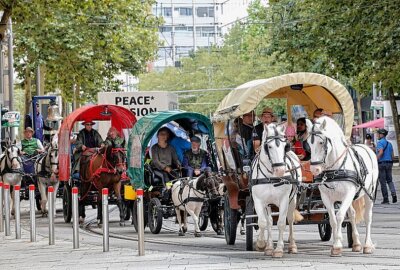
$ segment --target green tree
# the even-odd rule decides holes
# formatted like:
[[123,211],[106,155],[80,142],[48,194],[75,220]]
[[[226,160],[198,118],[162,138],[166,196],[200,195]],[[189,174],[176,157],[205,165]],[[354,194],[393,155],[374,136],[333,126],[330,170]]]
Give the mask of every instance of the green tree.
[[94,1],[63,0],[59,1],[33,1],[28,4],[24,1],[15,1],[12,12],[14,26],[16,69],[19,75],[25,81],[25,91],[30,92],[31,80],[34,72],[39,65],[45,70],[46,86],[47,91],[58,90],[67,101],[72,101],[74,96],[80,103],[90,101],[95,101],[97,91],[107,91],[116,90],[120,83],[114,79],[116,74],[126,71],[136,75],[144,70],[147,61],[152,60],[157,44],[157,32],[158,19],[151,15],[151,9],[152,1],[124,0]]

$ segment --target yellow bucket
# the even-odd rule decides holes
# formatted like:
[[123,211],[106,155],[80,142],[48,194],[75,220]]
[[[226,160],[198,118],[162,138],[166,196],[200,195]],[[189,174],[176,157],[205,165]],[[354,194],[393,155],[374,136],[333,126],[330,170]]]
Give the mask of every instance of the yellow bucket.
[[127,200],[136,200],[137,196],[136,192],[132,185],[124,185],[124,198]]

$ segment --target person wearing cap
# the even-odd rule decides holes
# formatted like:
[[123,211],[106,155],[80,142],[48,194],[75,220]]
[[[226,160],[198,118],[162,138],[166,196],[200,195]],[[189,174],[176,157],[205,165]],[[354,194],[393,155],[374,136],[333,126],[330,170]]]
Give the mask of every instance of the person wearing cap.
[[[39,111],[40,107],[38,103],[36,103],[35,105],[36,107],[36,111],[35,124],[36,134],[35,132],[36,138],[38,138],[43,144],[44,136],[43,132],[44,130],[49,131],[53,130],[52,128],[47,125],[46,124],[43,117]],[[29,127],[33,128],[32,119],[32,114],[27,114],[25,117],[25,128]]]
[[21,152],[20,152],[24,170],[25,173],[34,173],[34,161],[31,157],[39,153],[43,153],[45,151],[43,146],[40,140],[36,138],[33,137],[34,131],[31,127],[27,127],[24,132],[24,138],[21,142]]
[[187,173],[188,178],[189,177],[195,177],[199,176],[202,172],[211,170],[208,164],[208,154],[205,150],[201,149],[200,148],[201,140],[198,136],[194,136],[190,138],[191,144],[191,149],[186,151],[184,155],[183,165]]
[[392,196],[392,202],[395,203],[397,202],[397,196],[394,184],[392,178],[393,156],[394,158],[393,148],[392,144],[386,140],[386,136],[389,132],[385,129],[378,129],[378,138],[379,138],[376,149],[379,171],[379,178],[381,186],[381,190],[383,198],[382,204],[389,204],[387,185],[388,185]]
[[256,152],[257,152],[261,144],[262,136],[264,129],[264,125],[267,125],[273,122],[273,117],[274,117],[272,109],[268,108],[264,108],[260,117],[262,122],[255,126],[255,127],[253,131],[253,146]]
[[21,142],[22,149],[21,150],[21,154],[24,155],[31,156],[35,154],[35,152],[40,153],[44,152],[44,148],[40,140],[36,138],[33,137],[34,131],[31,127],[27,127],[24,132],[24,138]]
[[82,121],[82,125],[84,125],[84,128],[80,130],[77,136],[75,147],[74,159],[75,163],[73,167],[73,171],[79,171],[79,163],[80,157],[82,152],[89,148],[100,148],[103,142],[103,140],[101,136],[98,132],[97,130],[93,129],[93,124],[94,126],[95,122],[88,120]]

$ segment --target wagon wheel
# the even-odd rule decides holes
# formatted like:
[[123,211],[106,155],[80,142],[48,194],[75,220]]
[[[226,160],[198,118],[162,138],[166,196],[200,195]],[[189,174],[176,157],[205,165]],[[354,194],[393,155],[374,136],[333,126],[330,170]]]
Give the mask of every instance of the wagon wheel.
[[353,233],[352,227],[350,222],[348,222],[346,228],[347,226],[347,232],[348,248],[352,248],[353,244],[352,231]]
[[149,203],[148,208],[148,221],[149,227],[151,231],[153,234],[157,234],[160,232],[162,225],[163,219],[163,215],[161,207],[161,203],[159,199],[157,198],[152,198]]
[[200,231],[204,231],[206,230],[208,226],[209,218],[208,216],[203,213],[205,212],[201,212],[199,218],[199,225]]
[[[138,231],[138,227],[137,212],[137,200],[135,200],[132,205],[132,224],[133,224],[136,231],[137,233]],[[148,224],[148,209],[146,201],[144,201],[144,227],[145,229]]]
[[224,198],[224,227],[226,243],[229,245],[235,245],[237,227],[238,221],[238,210],[236,209],[231,209],[229,202],[229,198],[228,194],[225,194]]
[[218,203],[210,203],[209,207],[210,207],[209,215],[209,219],[211,224],[212,229],[219,235],[222,235],[222,229],[224,229],[220,227],[220,223],[221,225],[223,221],[223,214],[220,213],[220,204]]
[[131,215],[131,210],[133,206],[133,203],[131,201],[127,200],[123,200],[124,207],[123,208],[124,216],[124,220],[126,221],[130,219]]
[[246,228],[246,250],[249,251],[253,251],[253,225],[249,225],[255,222],[255,220],[252,216],[251,218],[250,216],[255,214],[254,205],[254,204],[253,200],[251,196],[247,196],[246,199],[246,208],[245,212],[246,220],[245,224]]
[[63,195],[62,199],[63,203],[63,214],[64,220],[66,223],[70,223],[71,222],[72,214],[72,199],[71,188],[68,183],[65,183],[63,191]]
[[327,214],[325,214],[325,220],[328,220],[328,223],[324,223],[318,224],[318,228],[320,237],[322,241],[328,241],[331,239],[332,229],[329,223],[329,215]]

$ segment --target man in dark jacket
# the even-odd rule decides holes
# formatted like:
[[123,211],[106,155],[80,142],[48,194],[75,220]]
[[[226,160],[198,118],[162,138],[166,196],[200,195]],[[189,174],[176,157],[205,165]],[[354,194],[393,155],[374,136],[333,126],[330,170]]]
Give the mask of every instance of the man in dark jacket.
[[80,130],[79,134],[77,136],[75,151],[74,156],[75,164],[73,168],[73,171],[79,171],[79,160],[82,152],[89,148],[100,148],[103,141],[101,135],[98,133],[99,132],[91,127],[95,124],[93,121],[90,121],[86,120],[81,124],[84,125],[84,129]]
[[188,178],[193,176],[198,177],[202,172],[206,171],[210,171],[210,168],[208,164],[208,153],[204,150],[200,149],[201,138],[194,136],[190,138],[191,142],[191,149],[187,150],[184,154],[183,165],[186,170]]

